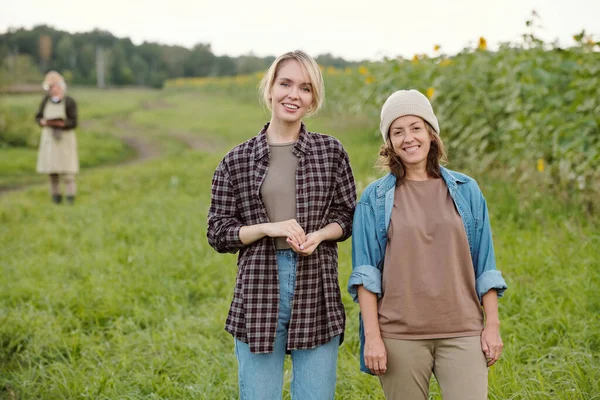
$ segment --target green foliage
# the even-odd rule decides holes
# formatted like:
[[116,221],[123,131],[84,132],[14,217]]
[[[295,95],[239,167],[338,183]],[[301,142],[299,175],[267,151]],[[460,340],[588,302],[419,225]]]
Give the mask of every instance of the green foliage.
[[[0,76],[0,86],[19,83],[40,82],[42,73],[52,69],[62,72],[68,71],[72,74],[67,82],[82,85],[96,85],[96,52],[103,52],[106,65],[105,82],[109,86],[137,85],[161,88],[165,80],[180,77],[231,76],[238,74],[250,74],[265,70],[276,57],[271,56],[259,57],[251,53],[237,57],[215,56],[209,43],[198,43],[190,49],[180,46],[171,46],[145,42],[138,46],[134,45],[129,38],[117,38],[110,33],[98,29],[83,33],[67,33],[42,24],[30,30],[22,28],[10,30],[0,36],[0,64],[5,65]],[[316,57],[322,65],[342,67],[355,64],[327,54]],[[49,38],[49,45],[45,54],[49,59],[43,59],[39,53],[39,41],[42,36]],[[31,58],[31,62],[25,60],[19,57]],[[8,67],[10,74],[3,74]]]
[[[82,33],[71,33],[60,31],[41,24],[31,29],[14,29],[0,35],[0,61],[3,73],[0,79],[0,85],[5,85],[34,82],[39,84],[42,74],[51,68],[61,72],[70,71],[71,75],[68,83],[91,85],[96,84],[96,56],[98,51],[104,53],[105,69],[105,83],[112,86],[133,85],[131,84],[161,88],[166,79],[185,76],[207,76],[212,75],[233,76],[239,71],[254,72],[265,69],[274,57],[242,56],[235,58],[225,56],[217,57],[213,54],[210,44],[199,43],[191,49],[179,46],[170,46],[146,42],[138,46],[134,45],[129,38],[118,38],[107,32],[99,30]],[[41,36],[48,37],[49,45],[43,59],[39,53],[39,42]],[[34,76],[29,70],[36,72]]]
[[0,103],[0,147],[36,147],[38,143],[39,129],[34,119],[35,109],[29,109],[25,107],[17,105],[10,105],[4,101]]
[[[80,166],[84,169],[125,160],[133,155],[133,150],[113,134],[112,119],[138,108],[142,100],[151,98],[153,92],[129,90],[116,91],[111,95],[98,90],[74,91],[73,95],[78,104],[80,126],[76,128]],[[36,182],[47,178],[35,173],[36,161],[41,129],[35,122],[34,117],[42,97],[38,95],[6,95],[0,104],[0,187]],[[103,121],[108,114],[112,117],[110,123]]]
[[496,52],[465,49],[461,54],[450,58],[442,54],[434,58],[417,56],[412,60],[399,59],[370,64],[343,74],[327,74],[328,103],[338,111],[362,113],[377,121],[383,101],[397,89],[417,89],[429,95],[441,127],[441,136],[447,144],[452,165],[482,171],[503,169],[513,179],[530,184],[534,182],[550,186],[564,197],[575,197],[591,206],[600,192],[600,170],[596,167],[600,162],[600,52],[594,50],[596,44],[583,44],[567,49],[553,47],[531,37],[521,46],[504,45]]
[[271,63],[275,59],[274,57],[262,58],[258,57],[251,53],[249,54],[240,56],[237,60],[237,74],[242,75],[251,74],[257,72],[266,70]]
[[[116,85],[131,85],[134,81],[133,72],[129,65],[128,57],[125,50],[125,46],[119,42],[111,48],[107,55],[110,67],[109,70],[109,81]],[[143,74],[143,70],[139,72]]]
[[235,76],[237,73],[237,66],[234,58],[227,56],[219,56],[221,57],[216,57],[212,75],[219,76]]
[[[417,54],[412,60],[396,59],[342,70],[332,67],[324,68],[327,92],[324,110],[342,115],[361,114],[372,121],[371,130],[374,137],[379,137],[378,124],[380,109],[387,97],[398,89],[418,89],[430,97],[441,127],[441,136],[447,145],[451,166],[479,171],[503,171],[503,175],[527,188],[547,186],[567,204],[576,204],[592,212],[599,208],[600,178],[600,89],[600,52],[596,50],[599,46],[581,33],[575,47],[564,49],[548,45],[529,33],[521,45],[502,45],[497,52],[486,51],[483,37],[477,50],[466,49],[452,58],[442,54],[432,58]],[[199,88],[206,93],[223,93],[250,101],[258,97],[257,86],[261,74],[224,79],[207,78],[177,79],[166,82],[168,88]]]
[[0,86],[6,86],[16,82],[24,84],[31,83],[40,84],[43,78],[37,67],[33,62],[32,57],[27,55],[8,55],[0,59]]
[[211,50],[210,45],[204,44],[196,44],[193,48],[184,62],[184,76],[207,76],[211,73],[215,59],[215,57]]
[[350,67],[355,67],[360,63],[347,61],[340,57],[336,57],[329,53],[325,53],[327,54],[322,54],[316,57],[316,60],[319,65],[325,67],[332,67],[338,69],[344,69]]
[[[81,168],[84,169],[117,162],[127,159],[133,155],[133,151],[122,141],[104,132],[85,130],[77,130],[78,150]],[[38,175],[35,170],[37,159],[37,147],[9,147],[0,149],[0,187],[10,186],[46,180],[46,176]],[[39,139],[39,129],[35,138]]]

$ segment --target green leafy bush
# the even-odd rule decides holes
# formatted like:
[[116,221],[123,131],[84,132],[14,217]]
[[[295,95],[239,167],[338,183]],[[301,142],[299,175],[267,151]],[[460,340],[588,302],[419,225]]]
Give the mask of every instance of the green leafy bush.
[[412,60],[396,59],[362,66],[357,69],[335,74],[326,74],[329,106],[340,112],[364,113],[372,119],[375,135],[381,106],[387,97],[396,90],[415,88],[429,95],[441,125],[441,135],[448,147],[452,164],[471,169],[503,171],[522,182],[537,182],[551,186],[567,196],[580,195],[590,202],[600,190],[600,170],[596,167],[600,162],[600,55],[597,44],[581,35],[575,47],[564,49],[544,43],[532,35],[526,36],[522,45],[503,44],[496,52],[487,51],[483,37],[477,50],[467,49],[452,58],[441,54],[432,58],[417,54]]
[[40,131],[35,122],[34,113],[31,109],[16,105],[1,104],[0,107],[0,147],[37,147],[39,140],[39,133]]

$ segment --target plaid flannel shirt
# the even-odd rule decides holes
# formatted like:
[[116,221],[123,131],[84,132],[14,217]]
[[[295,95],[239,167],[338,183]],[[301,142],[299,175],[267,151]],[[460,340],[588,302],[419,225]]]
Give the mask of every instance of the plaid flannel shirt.
[[[266,137],[267,123],[258,135],[230,150],[218,166],[213,176],[211,203],[208,215],[208,242],[219,252],[239,253],[237,263],[238,268],[233,298],[224,329],[239,340],[248,343],[252,353],[269,353],[273,351],[278,318],[279,288],[274,238],[266,237],[246,246],[239,240],[240,227],[270,222],[260,194],[260,188],[268,170],[270,153]],[[348,156],[339,140],[327,135],[309,132],[302,123],[300,134],[292,152],[299,158],[296,174],[296,220],[307,234],[332,223],[338,223],[344,232],[339,241],[346,240],[351,234],[352,221],[356,200],[355,184]],[[324,240],[310,256],[298,258],[292,314],[289,324],[287,350],[310,349],[326,343],[344,332],[345,314],[339,289],[337,269],[337,242]]]

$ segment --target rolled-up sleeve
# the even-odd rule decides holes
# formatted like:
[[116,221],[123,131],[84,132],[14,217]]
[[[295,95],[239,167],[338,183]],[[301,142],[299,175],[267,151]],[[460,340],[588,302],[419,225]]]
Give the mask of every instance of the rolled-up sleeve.
[[476,289],[480,300],[489,290],[494,289],[497,291],[498,297],[502,297],[507,286],[502,276],[500,271],[494,270],[486,271],[476,279]]
[[245,245],[240,240],[239,231],[243,225],[238,216],[234,191],[224,162],[221,162],[215,171],[212,182],[211,195],[211,202],[208,214],[208,223],[207,236],[209,244],[217,251],[221,253],[235,253]]
[[342,147],[341,151],[342,155],[336,181],[336,185],[332,203],[330,209],[328,223],[336,223],[342,228],[343,234],[337,241],[343,241],[349,238],[352,233],[352,224],[354,212],[356,204],[356,191],[355,182],[348,155]]
[[377,239],[377,235],[375,215],[373,210],[369,203],[361,200],[357,205],[355,212],[353,221],[352,252],[352,262],[353,268],[348,285],[348,291],[354,301],[358,303],[358,286],[362,286],[370,292],[374,293],[380,298],[382,293],[381,288],[381,272],[378,267],[382,265],[384,253]]
[[370,265],[362,265],[352,269],[352,273],[349,279],[348,290],[354,302],[358,302],[358,286],[364,286],[365,289],[377,295],[378,299],[381,298],[381,273],[377,268]]
[[476,273],[476,288],[480,301],[483,295],[493,288],[497,291],[498,297],[502,297],[508,286],[502,276],[501,272],[496,269],[496,264],[492,237],[491,226],[486,202],[485,198],[481,194],[476,231],[478,238],[479,248],[477,252],[477,259],[474,260]]

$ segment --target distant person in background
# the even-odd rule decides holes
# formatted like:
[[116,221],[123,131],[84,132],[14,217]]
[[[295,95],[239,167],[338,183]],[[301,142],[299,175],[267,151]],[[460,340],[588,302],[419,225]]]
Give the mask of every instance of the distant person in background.
[[36,116],[36,121],[42,128],[37,164],[37,173],[49,174],[52,201],[57,204],[61,203],[63,198],[60,188],[60,177],[63,177],[66,188],[66,201],[71,204],[75,202],[76,188],[75,176],[79,170],[79,164],[76,138],[74,129],[77,125],[77,106],[74,99],[66,95],[67,85],[62,75],[55,71],[51,71],[46,74],[43,83],[43,88],[47,92],[42,101]]
[[427,97],[415,90],[401,90],[392,94],[382,107],[380,128],[384,143],[380,151],[380,164],[390,173],[368,185],[358,202],[353,223],[353,268],[348,287],[353,299],[360,303],[360,362],[362,371],[378,375],[387,399],[427,400],[430,378],[434,374],[440,386],[444,400],[487,400],[488,368],[499,359],[503,346],[499,331],[498,300],[507,286],[496,266],[490,224],[486,202],[475,180],[463,174],[446,169],[439,164],[446,156],[437,118]]
[[345,240],[351,235],[352,218],[356,201],[355,184],[348,157],[340,141],[330,136],[308,131],[301,119],[318,111],[323,101],[324,89],[321,71],[314,59],[300,50],[281,55],[274,61],[261,82],[262,97],[271,114],[271,120],[255,136],[229,151],[216,169],[212,183],[212,195],[208,218],[208,242],[219,252],[239,253],[237,274],[233,298],[225,329],[234,336],[240,396],[241,400],[273,400],[282,398],[285,354],[290,352],[293,368],[291,387],[292,398],[298,400],[329,400],[334,398],[338,347],[343,339],[345,316],[338,283],[337,242]]

